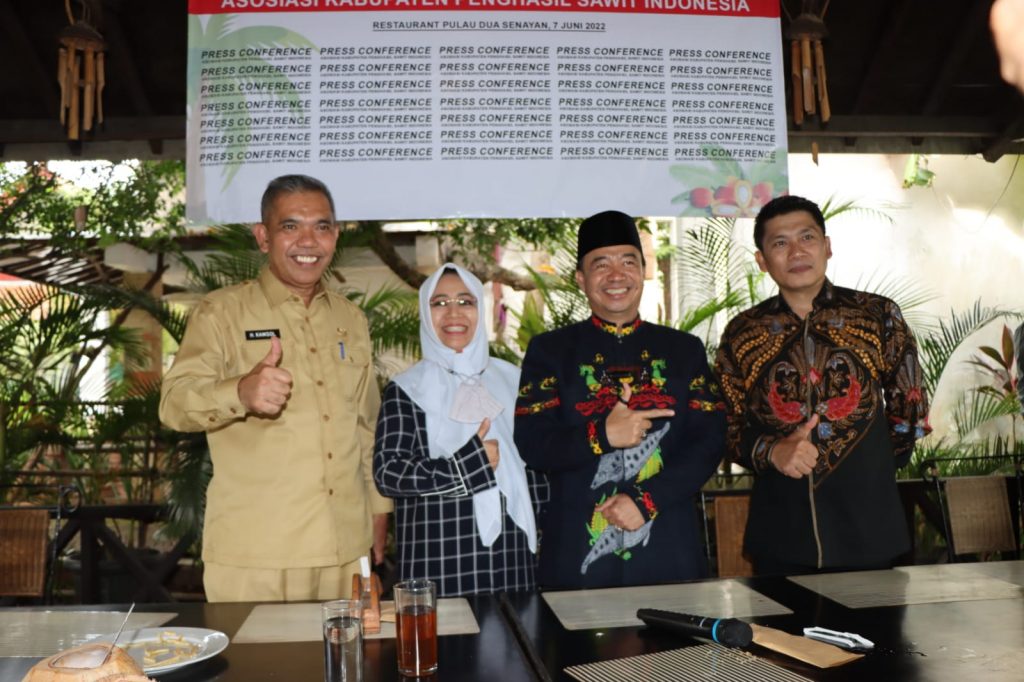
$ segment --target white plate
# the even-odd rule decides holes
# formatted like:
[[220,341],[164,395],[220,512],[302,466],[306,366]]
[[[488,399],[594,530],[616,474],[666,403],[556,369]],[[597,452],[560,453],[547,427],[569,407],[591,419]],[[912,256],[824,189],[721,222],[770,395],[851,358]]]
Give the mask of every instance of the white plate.
[[[129,653],[144,670],[145,674],[152,674],[168,672],[211,658],[225,649],[230,639],[222,632],[203,628],[181,627],[166,627],[164,628],[146,628],[124,631],[118,640],[118,645]],[[161,637],[168,638],[178,637],[195,647],[195,652],[185,659],[168,664],[158,662],[147,667],[144,662],[144,645],[149,644],[156,644],[161,641]],[[91,642],[110,642],[114,635],[106,635],[89,641]]]

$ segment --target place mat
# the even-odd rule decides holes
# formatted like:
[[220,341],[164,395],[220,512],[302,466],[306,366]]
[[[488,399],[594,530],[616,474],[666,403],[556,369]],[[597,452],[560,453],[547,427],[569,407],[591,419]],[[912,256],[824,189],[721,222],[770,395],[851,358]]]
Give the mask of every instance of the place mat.
[[963,564],[949,565],[908,566],[887,570],[867,571],[787,577],[789,580],[850,608],[867,608],[885,606],[981,600],[1019,598],[1024,597],[1024,589],[1017,585],[981,574]]
[[594,629],[612,627],[638,626],[644,624],[635,616],[639,608],[653,608],[719,618],[726,617],[738,618],[788,614],[792,611],[735,580],[720,580],[695,583],[555,592],[543,592],[544,599],[567,630]]
[[580,682],[617,682],[623,680],[642,680],[646,682],[677,682],[681,680],[694,680],[713,679],[720,682],[809,682],[809,678],[804,677],[775,664],[740,650],[727,648],[717,644],[707,644],[692,647],[569,667],[564,672]]
[[974,572],[1011,583],[1020,586],[1024,586],[1024,561],[1020,560],[1012,560],[1008,561],[998,561],[962,564],[962,566]]
[[[105,611],[33,611],[22,609],[0,610],[0,657],[46,657],[63,650],[77,646],[95,637],[115,633],[124,621],[125,612]],[[126,629],[162,626],[179,614],[175,613],[137,612],[132,613],[127,622]]]
[[[321,608],[319,603],[289,603],[283,604],[257,605],[250,613],[233,639],[233,643],[253,643],[315,641],[322,641]],[[480,630],[474,615],[467,601],[463,598],[447,598],[437,600],[437,619],[438,635],[477,634]],[[395,626],[393,622],[382,622],[380,634],[364,634],[365,639],[395,638]],[[382,611],[393,610],[393,601],[381,601]]]

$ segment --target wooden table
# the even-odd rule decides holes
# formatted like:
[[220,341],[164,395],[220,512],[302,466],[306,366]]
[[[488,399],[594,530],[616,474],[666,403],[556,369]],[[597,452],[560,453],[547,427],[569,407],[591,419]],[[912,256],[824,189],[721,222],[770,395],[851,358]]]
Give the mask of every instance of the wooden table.
[[[742,583],[791,610],[793,614],[757,617],[748,620],[798,634],[806,626],[816,625],[856,632],[876,642],[878,650],[847,666],[823,671],[754,646],[750,651],[812,680],[844,682],[867,680],[871,682],[996,682],[1024,679],[1024,587],[1006,598],[852,609],[784,578],[743,578]],[[480,634],[439,637],[439,680],[485,682],[568,681],[564,667],[694,645],[697,641],[635,626],[571,631],[564,628],[539,592],[467,598],[481,628]],[[163,682],[316,682],[323,679],[323,650],[320,641],[272,644],[230,644],[222,655],[158,678]],[[233,638],[254,604],[177,604],[145,605],[144,610],[179,613],[164,627],[191,626],[219,630]],[[394,640],[366,640],[364,681],[398,681]],[[0,681],[18,682],[35,660],[0,657]],[[124,611],[124,607],[104,606],[87,608]],[[77,606],[63,610],[83,610]]]
[[[491,597],[468,597],[480,628],[480,634],[443,636],[438,639],[439,672],[433,679],[460,682],[533,682],[535,676],[510,632],[500,611],[498,599]],[[220,654],[206,661],[156,677],[161,682],[317,682],[324,679],[323,642],[302,642],[247,644],[232,643]],[[180,614],[162,627],[203,627],[224,632],[232,639],[255,605],[248,603],[228,604],[175,603],[171,604],[146,604],[138,610],[176,613]],[[395,641],[390,638],[364,641],[364,681],[369,682],[390,682],[404,679],[397,672]],[[0,682],[19,682],[27,671],[38,659],[18,658],[0,658]],[[126,610],[125,606],[104,605],[96,607],[69,606],[63,610]]]

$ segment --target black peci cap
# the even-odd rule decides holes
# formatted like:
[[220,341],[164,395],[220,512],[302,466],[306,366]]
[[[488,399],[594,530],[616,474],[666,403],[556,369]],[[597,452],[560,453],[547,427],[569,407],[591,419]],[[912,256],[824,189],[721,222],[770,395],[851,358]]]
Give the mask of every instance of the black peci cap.
[[577,242],[577,269],[581,268],[584,256],[591,251],[608,246],[629,245],[635,246],[643,257],[643,251],[638,231],[634,219],[628,215],[619,211],[609,210],[590,216],[580,224]]

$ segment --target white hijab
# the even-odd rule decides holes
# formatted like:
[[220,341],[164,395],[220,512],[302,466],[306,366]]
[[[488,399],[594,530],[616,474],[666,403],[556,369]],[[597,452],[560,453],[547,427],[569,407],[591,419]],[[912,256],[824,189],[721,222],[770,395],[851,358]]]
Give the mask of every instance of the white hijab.
[[[505,496],[508,513],[516,525],[526,533],[531,551],[536,552],[536,526],[524,465],[513,440],[514,405],[518,389],[520,370],[512,364],[489,356],[483,301],[483,286],[477,277],[460,266],[449,263],[440,267],[419,289],[420,336],[423,359],[408,370],[394,377],[394,381],[426,414],[429,454],[431,458],[449,458],[477,432],[484,418],[491,418],[490,430],[483,438],[498,440],[500,457],[495,474],[497,486],[473,495],[474,511],[477,530],[483,544],[489,548],[500,534],[502,527],[500,494]],[[445,346],[438,337],[432,321],[430,302],[439,281],[447,270],[454,270],[478,303],[478,320],[472,340],[459,354]]]

